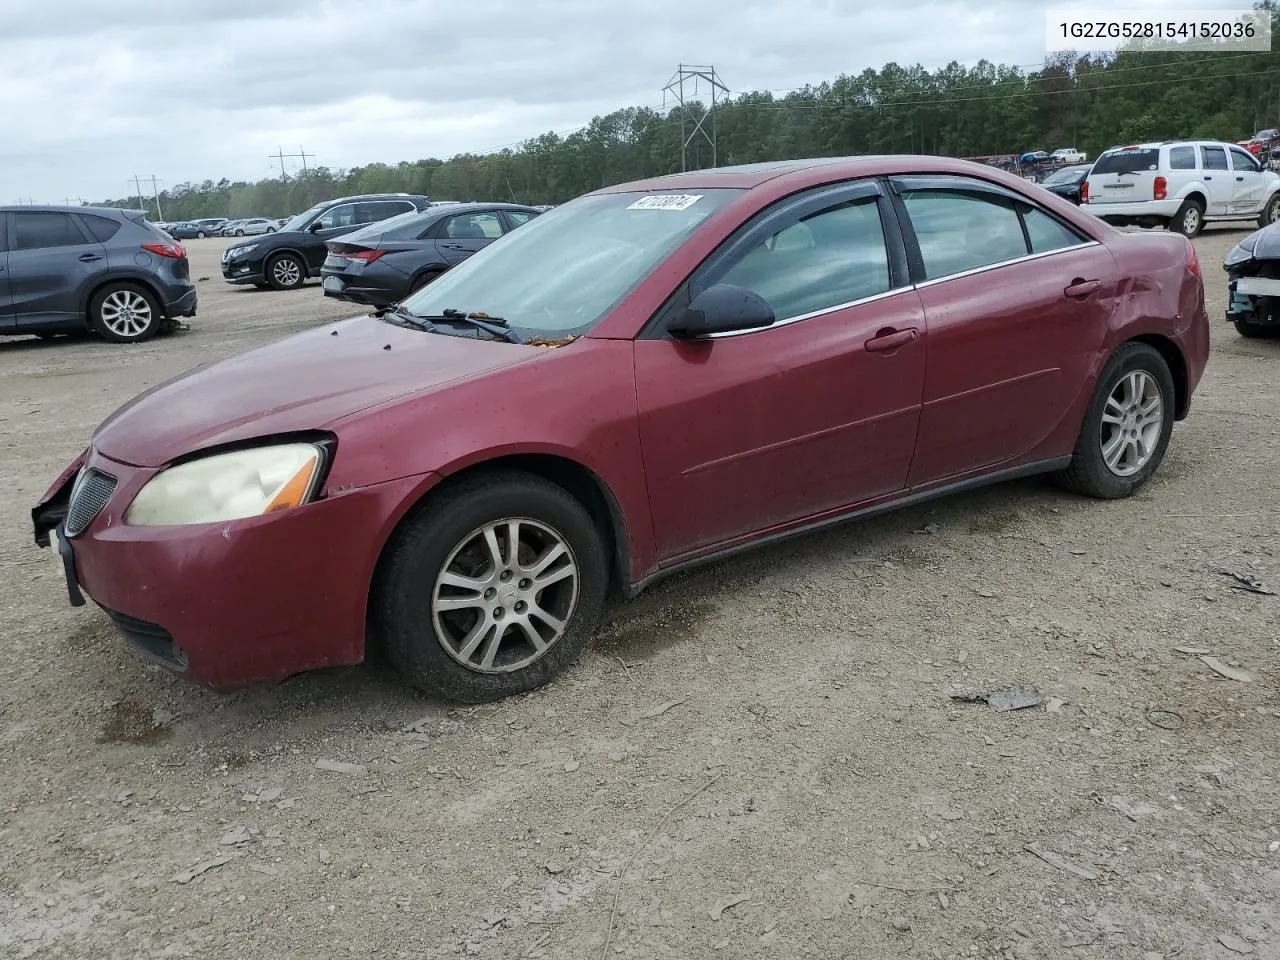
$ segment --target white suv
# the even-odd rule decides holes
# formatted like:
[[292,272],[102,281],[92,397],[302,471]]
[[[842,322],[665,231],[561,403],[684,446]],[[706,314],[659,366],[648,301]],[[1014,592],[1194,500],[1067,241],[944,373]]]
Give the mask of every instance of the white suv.
[[1081,209],[1115,225],[1163,226],[1192,238],[1199,233],[1205,222],[1255,220],[1263,227],[1280,220],[1280,175],[1265,169],[1244,148],[1219,141],[1172,141],[1114,148],[1100,154],[1082,188]]

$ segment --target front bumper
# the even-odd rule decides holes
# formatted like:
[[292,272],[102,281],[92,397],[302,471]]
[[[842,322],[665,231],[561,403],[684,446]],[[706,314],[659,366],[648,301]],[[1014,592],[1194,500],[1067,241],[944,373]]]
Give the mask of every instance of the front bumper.
[[108,503],[81,534],[67,540],[78,587],[104,609],[130,644],[155,661],[205,687],[224,688],[363,660],[367,604],[374,568],[387,537],[403,512],[435,478],[431,475],[408,477],[337,494],[295,510],[226,523],[162,527],[128,526],[121,520],[127,505],[157,470],[131,467],[91,451],[84,465],[112,475],[119,481]]
[[1280,327],[1280,279],[1249,276],[1238,276],[1228,280],[1228,303],[1225,315],[1229,322],[1243,322],[1261,326]]
[[248,258],[223,261],[221,267],[224,280],[234,284],[261,283],[265,281],[265,265],[263,259]]

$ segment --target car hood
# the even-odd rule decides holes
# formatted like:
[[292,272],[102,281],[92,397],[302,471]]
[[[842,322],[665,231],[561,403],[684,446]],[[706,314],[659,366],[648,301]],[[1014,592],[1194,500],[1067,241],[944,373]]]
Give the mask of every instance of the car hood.
[[1273,224],[1257,232],[1256,239],[1252,252],[1252,258],[1256,260],[1275,260],[1280,259],[1280,224]]
[[545,355],[540,348],[467,337],[428,333],[391,325],[366,316],[327,325],[229,359],[203,365],[142,393],[110,415],[95,431],[92,445],[105,456],[140,467],[157,467],[196,450],[256,438],[325,428],[344,416],[416,392],[423,392]]

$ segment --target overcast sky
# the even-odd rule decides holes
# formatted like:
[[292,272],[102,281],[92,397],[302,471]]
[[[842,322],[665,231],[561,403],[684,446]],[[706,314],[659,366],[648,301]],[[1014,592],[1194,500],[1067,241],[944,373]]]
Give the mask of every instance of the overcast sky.
[[[0,0],[0,132],[0,203],[125,197],[132,175],[157,176],[164,186],[218,177],[252,180],[280,173],[272,152],[297,153],[300,147],[331,168],[494,150],[548,130],[569,133],[596,115],[629,105],[662,107],[662,89],[679,62],[713,64],[732,91],[790,89],[892,61],[936,67],[953,60],[1036,65],[1045,55],[1045,10],[1064,7],[1099,8],[1105,4],[1003,0],[964,3],[906,0],[874,7],[856,0],[564,0]],[[1247,7],[1247,0],[1197,0],[1192,4],[1125,0],[1124,8]]]

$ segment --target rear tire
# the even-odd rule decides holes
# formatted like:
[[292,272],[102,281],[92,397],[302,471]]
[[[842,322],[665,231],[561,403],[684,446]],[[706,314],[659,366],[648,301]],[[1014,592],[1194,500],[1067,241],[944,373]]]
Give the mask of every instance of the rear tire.
[[1174,217],[1170,222],[1169,229],[1190,238],[1197,236],[1203,228],[1204,207],[1200,202],[1194,199],[1189,198],[1182,203]]
[[1280,192],[1270,198],[1266,203],[1258,219],[1258,227],[1263,228],[1280,221]]
[[1248,321],[1234,321],[1234,325],[1239,335],[1246,338],[1273,338],[1280,333],[1280,327],[1255,323]]
[[202,239],[206,237],[206,235],[205,231],[201,230],[197,232],[197,237]]
[[1129,342],[1121,345],[1108,361],[1098,379],[1094,394],[1085,415],[1069,467],[1054,476],[1061,485],[1075,492],[1101,499],[1117,499],[1129,496],[1149,479],[1165,456],[1175,416],[1176,393],[1172,375],[1164,358],[1153,348],[1143,343]]
[[267,261],[265,269],[267,283],[275,290],[289,290],[299,288],[306,279],[306,267],[298,257],[292,254],[286,253],[274,256]]
[[153,337],[161,330],[164,320],[161,308],[154,295],[140,285],[124,282],[107,284],[93,296],[89,308],[89,322],[92,329],[105,340],[115,343],[137,343]]
[[[497,700],[540,687],[578,658],[600,620],[608,581],[608,566],[602,536],[586,509],[564,489],[540,477],[517,471],[497,471],[455,482],[407,519],[388,544],[371,599],[374,643],[406,681],[428,693],[448,700],[475,703]],[[516,526],[520,530],[514,559],[507,539]],[[528,629],[540,637],[541,648],[532,642]]]
[[413,281],[410,286],[409,295],[416,293],[440,277],[446,271],[440,270],[433,270],[425,273]]

